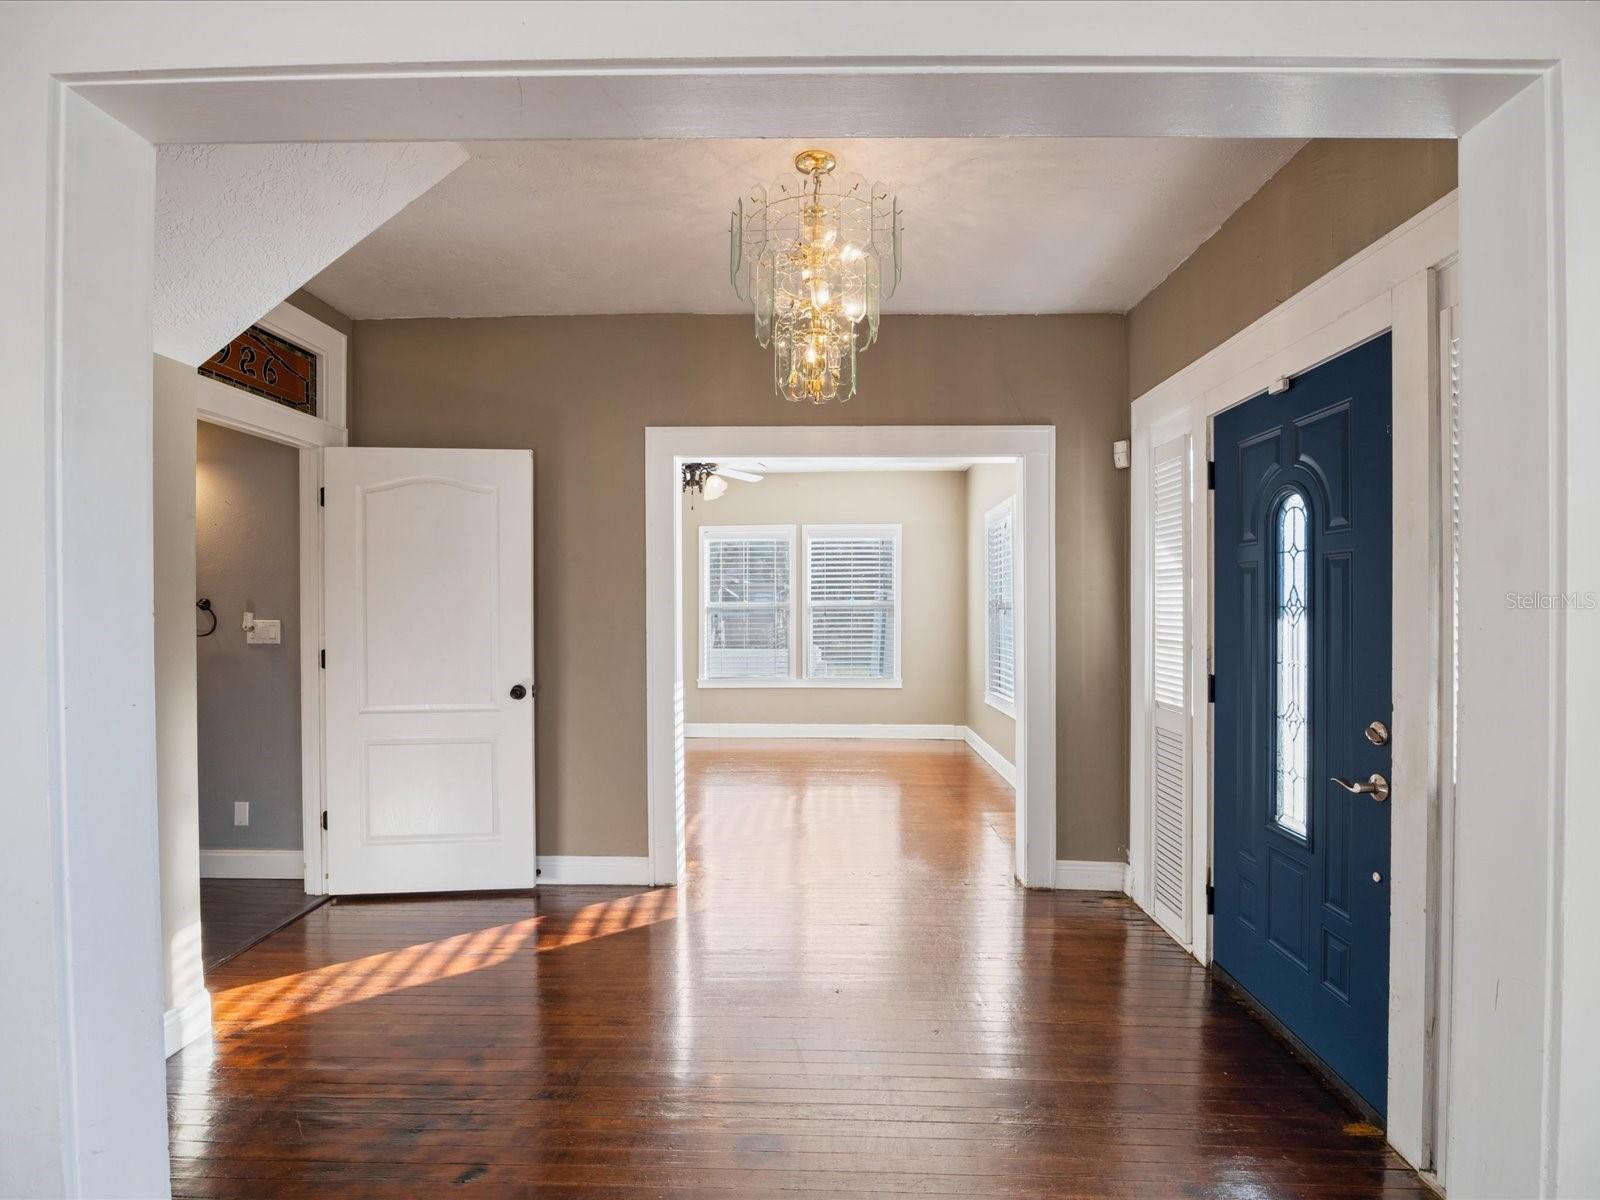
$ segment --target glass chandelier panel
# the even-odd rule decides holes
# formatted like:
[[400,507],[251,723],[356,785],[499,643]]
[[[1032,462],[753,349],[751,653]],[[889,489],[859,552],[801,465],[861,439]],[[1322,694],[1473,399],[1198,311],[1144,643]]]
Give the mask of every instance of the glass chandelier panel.
[[739,200],[732,214],[730,278],[737,295],[753,304],[757,341],[774,352],[774,391],[788,400],[818,403],[848,400],[856,392],[856,357],[877,339],[882,300],[893,295],[901,276],[901,220],[895,194],[882,183],[869,183],[860,175],[835,175],[836,157],[826,150],[806,150],[795,158],[796,175],[755,187]]

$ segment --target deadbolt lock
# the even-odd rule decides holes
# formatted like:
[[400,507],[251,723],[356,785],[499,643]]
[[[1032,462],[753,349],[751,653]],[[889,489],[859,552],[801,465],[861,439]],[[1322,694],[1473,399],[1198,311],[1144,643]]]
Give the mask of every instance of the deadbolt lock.
[[1369,742],[1376,746],[1383,746],[1388,744],[1391,735],[1385,722],[1374,720],[1365,728],[1364,735]]

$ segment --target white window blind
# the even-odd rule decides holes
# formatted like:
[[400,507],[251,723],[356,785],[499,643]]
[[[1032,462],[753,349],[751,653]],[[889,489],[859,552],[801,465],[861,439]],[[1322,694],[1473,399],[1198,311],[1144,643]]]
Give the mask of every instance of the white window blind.
[[987,513],[985,523],[986,638],[986,698],[1002,707],[1011,707],[1015,699],[1014,546],[1014,504],[1010,498]]
[[896,680],[899,674],[898,625],[900,527],[896,526],[806,527],[806,678]]
[[793,535],[789,527],[708,527],[701,530],[704,605],[702,636],[703,679],[784,680],[792,675]]
[[1185,712],[1186,602],[1187,580],[1186,547],[1187,523],[1187,438],[1177,440],[1181,445],[1169,443],[1157,453],[1153,466],[1152,522],[1153,528],[1153,675],[1154,693],[1156,704]]

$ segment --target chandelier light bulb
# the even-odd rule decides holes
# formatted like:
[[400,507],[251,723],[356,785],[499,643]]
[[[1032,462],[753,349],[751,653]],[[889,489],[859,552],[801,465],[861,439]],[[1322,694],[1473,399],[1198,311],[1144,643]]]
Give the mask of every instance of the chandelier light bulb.
[[750,190],[735,206],[730,224],[730,279],[736,293],[753,305],[758,344],[773,351],[775,393],[789,400],[821,403],[849,400],[856,392],[856,358],[877,339],[882,300],[893,295],[901,276],[901,219],[894,192],[881,183],[870,184],[860,176],[835,174],[836,158],[829,150],[812,149],[795,156],[796,174]]

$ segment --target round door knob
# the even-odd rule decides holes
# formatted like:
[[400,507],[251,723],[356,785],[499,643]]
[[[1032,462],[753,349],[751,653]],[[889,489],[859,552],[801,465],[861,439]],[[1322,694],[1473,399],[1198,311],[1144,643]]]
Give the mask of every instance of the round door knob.
[[510,695],[513,700],[523,700],[528,694],[528,689],[520,683],[513,686],[510,690]]

